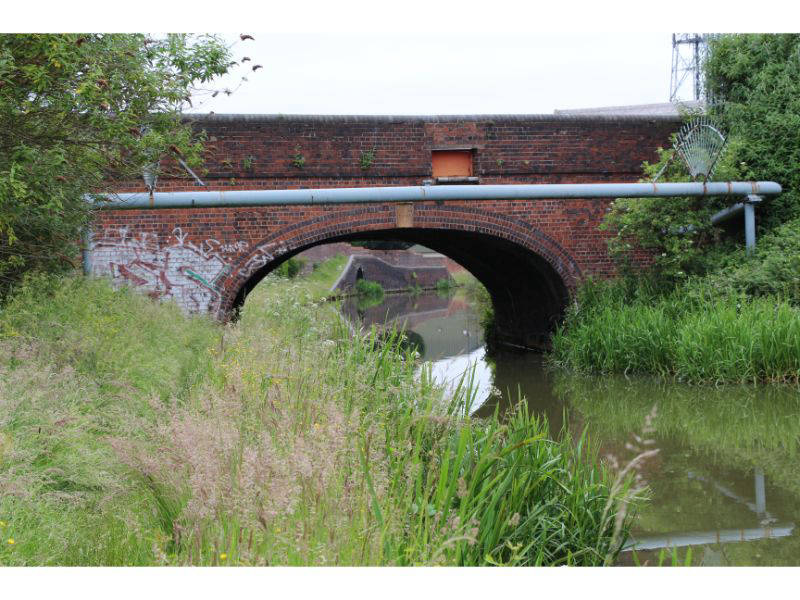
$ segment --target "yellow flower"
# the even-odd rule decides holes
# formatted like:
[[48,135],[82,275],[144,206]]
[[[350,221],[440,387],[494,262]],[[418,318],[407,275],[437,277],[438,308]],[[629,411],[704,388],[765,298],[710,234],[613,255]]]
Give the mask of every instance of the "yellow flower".
[[4,521],[1,521],[0,519],[0,527],[4,527],[8,524]]
[[227,556],[227,554],[225,553],[221,553],[219,556],[220,560],[226,560]]
[[14,538],[9,538],[8,540],[8,544],[10,545],[14,545],[15,543],[15,542]]

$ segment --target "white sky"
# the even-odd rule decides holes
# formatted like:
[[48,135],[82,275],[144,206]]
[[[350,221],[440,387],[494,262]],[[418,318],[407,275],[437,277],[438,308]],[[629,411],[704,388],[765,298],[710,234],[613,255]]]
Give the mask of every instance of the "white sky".
[[[254,59],[218,85],[235,88],[243,74],[249,78],[233,95],[209,98],[193,112],[240,113],[387,114],[551,113],[554,109],[665,102],[669,99],[671,40],[670,33],[616,34],[539,33],[498,35],[420,34],[355,35],[326,33],[314,34],[251,33],[257,40],[240,42],[234,46],[234,59],[248,56]],[[254,73],[249,70],[256,63],[264,66]]]
[[[192,112],[314,114],[432,114],[551,113],[556,109],[667,102],[669,94],[672,31],[771,31],[796,25],[787,0],[669,0],[524,0],[240,0],[226,3],[210,0],[177,3],[166,0],[141,0],[125,6],[96,0],[40,0],[34,3],[13,3],[5,9],[0,31],[165,31],[229,32],[225,38],[235,42],[234,59],[249,56],[254,60],[213,86],[235,88],[243,74],[250,80],[229,97],[221,94],[194,108]],[[239,42],[239,33],[253,34],[255,41]],[[264,67],[253,74],[249,68],[258,63]]]

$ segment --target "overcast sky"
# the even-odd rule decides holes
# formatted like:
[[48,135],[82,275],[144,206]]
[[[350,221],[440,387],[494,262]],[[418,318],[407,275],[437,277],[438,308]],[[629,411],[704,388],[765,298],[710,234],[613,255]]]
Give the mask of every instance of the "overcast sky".
[[[240,42],[237,36],[225,36],[235,41],[234,59],[253,58],[215,87],[235,89],[243,75],[249,78],[233,93],[195,99],[194,112],[313,114],[432,114],[551,113],[556,109],[668,102],[669,96],[671,53],[670,33],[513,33],[504,35],[456,34],[286,34],[250,32],[257,39]],[[264,67],[252,73],[251,67],[258,63]]]
[[[257,39],[235,44],[234,58],[249,56],[253,60],[214,87],[235,89],[244,74],[250,80],[229,97],[222,93],[192,109],[196,112],[237,113],[392,114],[549,113],[556,109],[655,103],[669,100],[672,31],[773,31],[797,26],[787,0],[672,0],[666,2],[634,0],[404,0],[393,2],[377,0],[238,0],[224,4],[216,0],[194,0],[190,3],[161,0],[139,0],[124,11],[104,0],[38,0],[34,3],[11,3],[5,10],[1,29],[12,31],[159,31],[230,32],[227,37],[233,43],[243,31]],[[250,69],[255,63],[264,66],[254,73]]]

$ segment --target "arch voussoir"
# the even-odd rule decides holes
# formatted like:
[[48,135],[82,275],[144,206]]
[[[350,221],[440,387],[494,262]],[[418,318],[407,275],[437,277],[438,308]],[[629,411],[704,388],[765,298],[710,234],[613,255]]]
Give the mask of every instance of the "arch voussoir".
[[[226,319],[257,281],[278,264],[289,257],[313,246],[350,237],[363,237],[374,233],[391,231],[395,237],[402,239],[411,230],[397,227],[397,218],[394,205],[375,205],[329,211],[270,232],[230,265],[229,275],[220,285],[221,296],[217,311],[218,318]],[[582,276],[581,268],[571,255],[554,239],[525,221],[467,206],[441,206],[433,204],[414,206],[414,232],[445,232],[469,234],[502,240],[541,259],[558,275],[564,287],[571,293]]]

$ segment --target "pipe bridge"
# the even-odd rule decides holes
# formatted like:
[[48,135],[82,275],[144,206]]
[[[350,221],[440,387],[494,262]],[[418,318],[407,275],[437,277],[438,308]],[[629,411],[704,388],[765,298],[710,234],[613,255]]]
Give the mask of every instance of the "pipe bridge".
[[[616,117],[545,115],[403,116],[192,115],[187,120],[206,140],[205,170],[198,180],[167,160],[146,170],[148,190],[140,182],[115,183],[116,196],[91,199],[98,207],[84,255],[87,271],[142,288],[153,297],[173,300],[189,313],[208,313],[222,320],[229,318],[259,280],[282,262],[311,246],[340,241],[387,239],[419,243],[458,261],[486,286],[494,303],[497,341],[529,348],[544,348],[579,282],[586,277],[606,278],[616,274],[605,244],[610,233],[598,228],[614,197],[723,195],[742,202],[744,214],[752,216],[752,199],[779,192],[780,186],[771,183],[639,184],[642,162],[657,160],[657,151],[682,124],[674,117]],[[642,252],[634,259],[644,265],[650,258]]]
[[729,182],[723,183],[490,185],[486,186],[431,186],[297,190],[266,190],[152,193],[131,193],[94,201],[100,209],[86,258],[90,272],[146,289],[152,296],[175,299],[187,312],[211,313],[224,321],[241,304],[249,291],[269,272],[292,256],[320,243],[369,239],[394,239],[420,243],[456,260],[485,284],[494,304],[498,342],[529,348],[544,348],[579,281],[588,276],[606,277],[614,273],[599,226],[610,200],[617,197],[742,196],[748,199],[780,193],[780,185],[770,182]]

